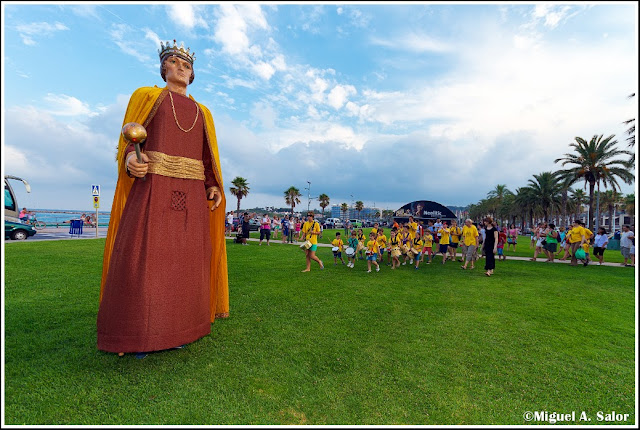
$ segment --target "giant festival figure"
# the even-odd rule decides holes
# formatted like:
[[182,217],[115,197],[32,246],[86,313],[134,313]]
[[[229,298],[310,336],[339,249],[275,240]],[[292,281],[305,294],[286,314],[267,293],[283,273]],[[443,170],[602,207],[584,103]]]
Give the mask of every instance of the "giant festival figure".
[[118,176],[105,247],[97,324],[97,349],[122,355],[126,353],[144,353],[181,347],[209,334],[214,318],[226,318],[229,314],[228,281],[224,218],[225,198],[217,143],[212,115],[206,107],[187,95],[187,87],[194,79],[194,53],[177,46],[174,39],[173,45],[160,43],[160,73],[166,84],[165,88],[145,87],[137,89],[130,99],[122,125],[140,125],[146,133],[143,150],[137,154],[125,127],[119,141],[117,156]]

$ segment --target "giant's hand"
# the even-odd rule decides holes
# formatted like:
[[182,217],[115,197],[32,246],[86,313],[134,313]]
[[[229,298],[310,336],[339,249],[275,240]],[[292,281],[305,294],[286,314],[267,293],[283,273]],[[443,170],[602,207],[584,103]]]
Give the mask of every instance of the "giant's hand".
[[145,153],[141,153],[142,163],[138,163],[135,152],[131,152],[127,159],[127,167],[129,171],[133,176],[141,178],[147,174],[149,165],[148,166],[149,158]]
[[220,204],[222,200],[222,194],[220,188],[216,186],[212,187],[210,187],[207,191],[207,195],[209,200],[213,200],[214,201],[214,205],[212,205],[211,209],[212,211],[216,209]]

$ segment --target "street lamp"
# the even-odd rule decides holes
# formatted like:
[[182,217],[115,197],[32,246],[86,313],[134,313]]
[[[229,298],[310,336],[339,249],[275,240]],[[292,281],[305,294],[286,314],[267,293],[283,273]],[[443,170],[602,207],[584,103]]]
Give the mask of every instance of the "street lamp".
[[310,202],[311,198],[310,193],[310,188],[311,182],[307,180],[308,186],[307,188],[304,188],[308,190],[308,213],[310,209]]

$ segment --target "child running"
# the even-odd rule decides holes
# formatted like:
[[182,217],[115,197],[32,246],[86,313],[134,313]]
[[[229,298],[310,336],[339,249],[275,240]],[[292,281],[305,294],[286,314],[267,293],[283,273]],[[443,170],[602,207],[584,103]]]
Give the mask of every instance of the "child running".
[[397,234],[397,229],[394,227],[391,231],[389,243],[391,250],[389,254],[392,258],[391,267],[393,269],[400,266],[399,256],[401,255],[400,247],[401,245],[401,241]]
[[422,254],[423,244],[422,235],[420,230],[417,230],[414,238],[412,241],[412,245],[411,252],[414,257],[415,261],[415,270],[419,269],[420,258]]
[[373,263],[376,267],[376,272],[380,272],[380,268],[376,260],[379,253],[378,250],[378,246],[376,238],[376,234],[372,232],[369,236],[369,240],[367,243],[367,252],[366,250],[367,257],[367,261],[368,269],[367,273],[371,273],[371,266]]
[[376,240],[378,244],[379,254],[379,258],[380,262],[382,262],[385,249],[387,245],[387,238],[385,234],[384,233],[383,228],[379,228],[377,232]]
[[428,256],[426,264],[431,264],[432,257],[433,253],[432,251],[433,243],[433,235],[427,228],[423,237],[423,242],[424,246],[420,261],[424,261],[425,254]]
[[334,259],[334,266],[338,265],[337,264],[337,259],[341,259],[342,265],[346,265],[342,257],[342,251],[344,244],[340,236],[340,232],[336,232],[336,237],[332,242],[333,247],[338,249],[337,251],[333,251]]
[[358,246],[358,241],[357,237],[356,232],[355,230],[352,230],[348,242],[349,247],[353,249],[354,253],[353,252],[352,256],[348,256],[348,261],[347,267],[354,268],[354,266],[356,258],[356,252],[355,252]]
[[356,249],[359,254],[359,259],[364,259],[363,255],[365,246],[365,242],[366,238],[361,228],[360,227],[357,231],[358,246]]

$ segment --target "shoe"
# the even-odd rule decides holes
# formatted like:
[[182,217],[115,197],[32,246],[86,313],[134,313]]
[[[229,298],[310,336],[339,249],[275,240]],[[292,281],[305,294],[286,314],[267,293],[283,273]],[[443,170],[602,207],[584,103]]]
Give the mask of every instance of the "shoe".
[[409,263],[410,264],[414,264],[412,263],[414,262],[412,258]]
[[371,270],[368,270],[367,273],[371,273]]
[[379,272],[380,270],[380,269],[378,266],[376,269],[376,272]]
[[415,270],[418,270],[420,268],[417,266],[416,265]]
[[466,267],[462,266],[461,265],[461,269],[466,270]]
[[136,359],[143,359],[149,354],[142,352],[138,352],[140,353],[136,353]]
[[583,264],[584,267],[585,265],[585,268],[588,264],[588,263],[586,260]]
[[406,265],[406,262],[403,262],[402,264],[403,266]]

